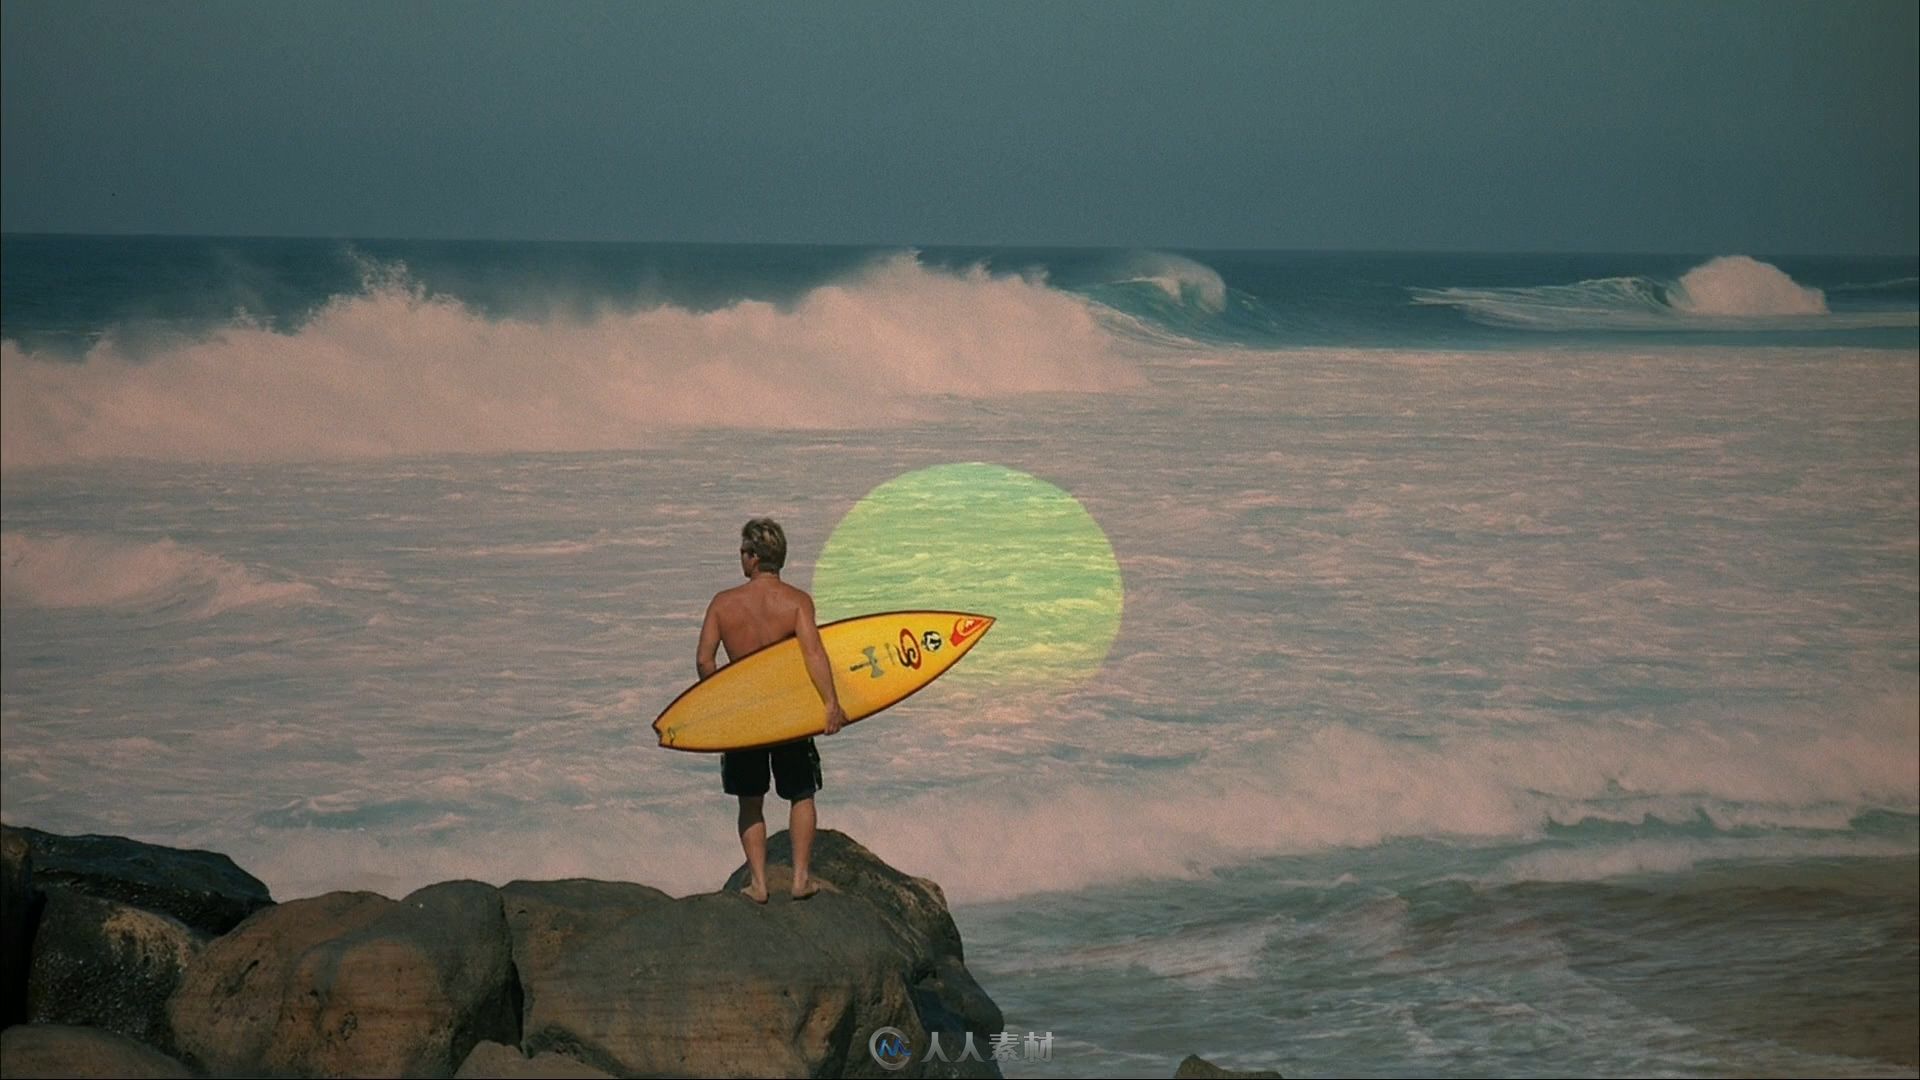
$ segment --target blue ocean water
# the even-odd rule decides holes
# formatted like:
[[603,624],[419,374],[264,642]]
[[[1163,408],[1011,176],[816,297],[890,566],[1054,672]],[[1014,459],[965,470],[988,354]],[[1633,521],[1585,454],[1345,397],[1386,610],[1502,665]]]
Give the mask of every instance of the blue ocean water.
[[9,822],[226,850],[285,898],[350,887],[397,894],[432,880],[604,876],[689,892],[716,888],[739,858],[712,760],[657,750],[646,724],[688,681],[701,608],[733,578],[739,522],[769,512],[788,526],[800,585],[827,534],[864,493],[905,471],[982,460],[1028,472],[1073,494],[1109,535],[1126,587],[1121,631],[1097,681],[1008,692],[956,673],[889,714],[826,741],[822,821],[947,889],[974,969],[1018,1033],[1052,1031],[1052,1061],[1010,1063],[1012,1076],[1158,1074],[1188,1053],[1300,1075],[1915,1074],[1920,991],[1920,296],[1914,260],[1701,256],[1522,256],[832,248],[6,236],[0,278],[0,807]]

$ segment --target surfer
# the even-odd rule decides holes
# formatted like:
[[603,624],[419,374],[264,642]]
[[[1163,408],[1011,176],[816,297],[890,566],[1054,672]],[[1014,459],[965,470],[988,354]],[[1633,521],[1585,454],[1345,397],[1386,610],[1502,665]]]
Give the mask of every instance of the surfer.
[[[717,672],[716,648],[725,645],[729,662],[789,638],[797,638],[812,681],[825,706],[825,734],[834,735],[846,722],[815,620],[815,607],[808,593],[780,580],[788,545],[781,526],[767,517],[748,521],[741,531],[740,562],[747,583],[717,593],[709,604],[699,638],[696,663],[702,681]],[[751,883],[741,891],[759,904],[768,901],[765,864],[767,838],[762,802],[771,780],[779,795],[790,802],[789,828],[793,852],[792,898],[799,901],[815,894],[819,887],[810,880],[809,861],[816,826],[815,795],[823,784],[818,754],[811,737],[768,748],[726,752],[722,757],[723,791],[739,797],[738,832],[751,871]]]

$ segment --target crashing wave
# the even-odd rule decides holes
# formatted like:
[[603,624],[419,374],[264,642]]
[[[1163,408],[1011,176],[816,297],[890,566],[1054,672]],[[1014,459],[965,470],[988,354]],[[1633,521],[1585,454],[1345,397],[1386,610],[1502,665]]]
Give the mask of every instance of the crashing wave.
[[24,349],[11,340],[0,346],[0,460],[8,469],[102,459],[267,460],[380,457],[442,453],[601,450],[643,447],[656,432],[677,428],[832,429],[914,419],[940,398],[991,398],[1038,392],[1098,392],[1135,386],[1139,380],[1095,304],[1034,278],[928,269],[909,253],[879,261],[849,280],[816,288],[789,305],[747,300],[711,312],[671,306],[553,318],[490,318],[454,298],[432,295],[397,269],[367,273],[358,293],[336,296],[291,332],[242,320],[143,356],[105,339],[77,362]]
[[1671,282],[1640,276],[1593,279],[1569,285],[1474,288],[1460,287],[1411,290],[1413,303],[1453,307],[1477,322],[1501,327],[1548,331],[1596,330],[1617,331],[1806,331],[1920,326],[1920,312],[1910,310],[1831,312],[1821,289],[1801,285],[1777,267],[1743,255],[1715,257]]

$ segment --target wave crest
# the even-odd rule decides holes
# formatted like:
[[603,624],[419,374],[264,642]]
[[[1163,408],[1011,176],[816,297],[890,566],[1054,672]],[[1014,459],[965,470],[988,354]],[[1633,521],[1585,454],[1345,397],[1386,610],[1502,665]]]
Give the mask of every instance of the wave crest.
[[297,330],[284,333],[244,321],[138,360],[108,338],[75,363],[0,344],[0,465],[13,468],[102,459],[275,460],[448,453],[619,449],[643,445],[651,433],[677,427],[831,428],[913,418],[938,397],[982,398],[1038,392],[1100,392],[1139,383],[1090,303],[1035,278],[930,270],[905,253],[882,260],[847,282],[816,288],[788,307],[748,300],[708,313],[669,306],[545,320],[485,317],[455,299],[431,295],[396,267],[366,271],[360,292],[332,298]]
[[1801,285],[1775,266],[1743,255],[1721,256],[1693,268],[1674,281],[1637,276],[1591,279],[1568,285],[1475,288],[1463,287],[1411,289],[1411,299],[1416,304],[1454,307],[1476,322],[1500,327],[1544,331],[1812,331],[1910,327],[1920,324],[1920,312],[1908,309],[1831,312],[1821,289]]
[[5,603],[44,608],[114,608],[147,609],[183,607],[196,617],[207,617],[243,606],[304,601],[318,594],[314,587],[304,583],[272,580],[225,558],[167,540],[141,543],[106,537],[63,534],[28,534],[10,531],[0,534],[0,596]]
[[1130,257],[1119,272],[1124,275],[1116,284],[1144,283],[1154,285],[1176,303],[1191,303],[1206,312],[1217,314],[1225,310],[1227,302],[1227,286],[1218,271],[1187,257],[1163,252],[1145,252]]
[[1719,316],[1796,316],[1829,314],[1825,296],[1820,289],[1800,285],[1778,268],[1744,255],[1718,257],[1684,274],[1668,295],[1668,301],[1675,310],[1696,315]]

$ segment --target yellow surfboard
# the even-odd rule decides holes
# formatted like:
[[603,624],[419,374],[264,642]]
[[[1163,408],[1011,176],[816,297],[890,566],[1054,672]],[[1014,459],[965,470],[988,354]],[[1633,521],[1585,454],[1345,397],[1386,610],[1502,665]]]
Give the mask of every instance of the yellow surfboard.
[[[713,752],[775,745],[824,732],[824,707],[805,667],[797,639],[788,639],[735,660],[682,693],[653,723],[662,747],[688,751]],[[925,687],[971,650],[995,621],[989,616],[949,611],[901,611],[860,616],[820,626],[820,635],[834,673],[837,695],[850,724],[877,713]]]

